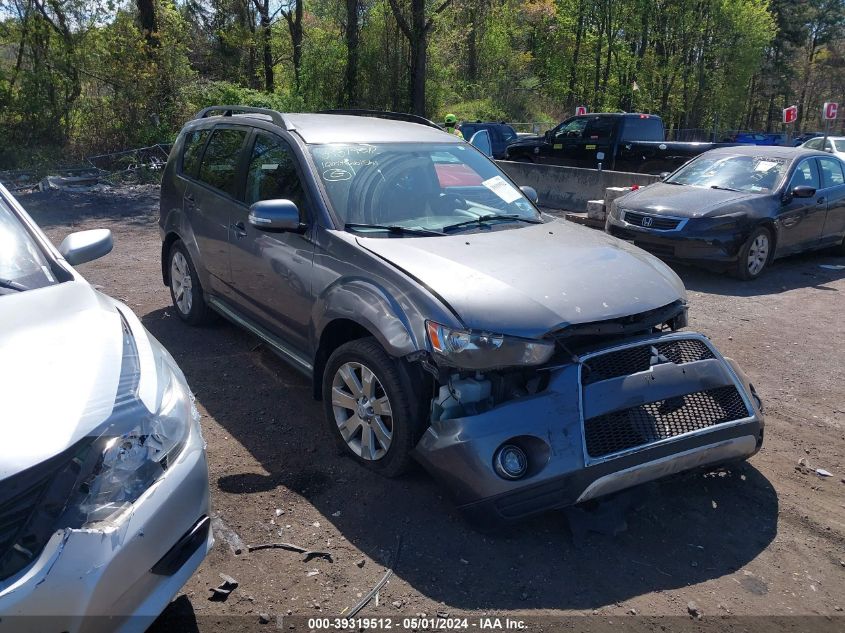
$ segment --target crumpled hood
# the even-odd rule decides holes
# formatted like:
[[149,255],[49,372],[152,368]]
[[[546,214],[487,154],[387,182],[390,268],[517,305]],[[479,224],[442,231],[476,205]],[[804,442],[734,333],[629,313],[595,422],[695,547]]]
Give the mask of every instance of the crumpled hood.
[[120,315],[112,303],[81,280],[0,297],[0,419],[3,440],[0,444],[0,480],[56,455],[107,419],[113,408],[122,364],[123,332]]
[[762,195],[748,193],[682,185],[674,185],[658,182],[627,194],[616,201],[617,206],[628,210],[661,215],[669,215],[679,217],[706,217],[735,211],[730,207],[759,199]]
[[559,220],[503,230],[458,234],[446,237],[402,238],[357,238],[360,245],[393,264],[421,282],[452,307],[467,327],[493,332],[534,338],[570,324],[594,322],[640,313],[669,304],[686,296],[682,282],[670,268],[644,251],[606,234]]

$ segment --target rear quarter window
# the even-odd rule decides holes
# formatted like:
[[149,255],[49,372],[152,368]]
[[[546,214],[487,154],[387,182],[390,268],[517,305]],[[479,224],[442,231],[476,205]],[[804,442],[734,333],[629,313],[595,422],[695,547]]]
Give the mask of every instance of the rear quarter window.
[[202,149],[209,134],[209,130],[195,130],[197,131],[188,132],[185,136],[182,154],[181,170],[183,174],[193,177],[197,176]]
[[641,118],[629,117],[625,118],[621,141],[664,141],[664,128],[661,120],[653,117]]

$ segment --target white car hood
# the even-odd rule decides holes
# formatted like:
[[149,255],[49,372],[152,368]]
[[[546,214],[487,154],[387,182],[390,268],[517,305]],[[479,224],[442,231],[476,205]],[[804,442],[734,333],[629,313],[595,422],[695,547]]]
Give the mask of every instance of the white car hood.
[[113,409],[122,365],[123,331],[120,314],[112,302],[82,281],[74,281],[0,297],[0,423],[2,430],[0,445],[0,480],[45,460],[57,454],[86,435],[108,418]]

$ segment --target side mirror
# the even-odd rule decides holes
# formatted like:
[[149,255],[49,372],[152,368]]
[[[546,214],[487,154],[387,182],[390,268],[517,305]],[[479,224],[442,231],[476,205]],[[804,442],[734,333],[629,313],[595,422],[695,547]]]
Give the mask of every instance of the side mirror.
[[300,215],[296,204],[287,199],[257,201],[251,205],[248,220],[250,225],[260,230],[268,232],[298,232],[304,228],[300,220]]
[[484,129],[475,133],[470,139],[470,143],[480,150],[483,153],[489,157],[492,157],[492,144],[488,130]]
[[538,204],[539,200],[539,197],[536,190],[530,186],[521,186],[520,189],[527,198],[534,204]]
[[95,229],[72,233],[63,240],[59,248],[59,252],[70,265],[74,266],[100,258],[108,254],[113,249],[113,239],[110,229]]
[[660,180],[662,181],[666,180],[669,177],[670,173],[665,171],[663,173],[662,171],[659,175]]
[[791,192],[792,197],[797,198],[809,198],[815,195],[816,189],[809,186],[801,185],[793,188]]

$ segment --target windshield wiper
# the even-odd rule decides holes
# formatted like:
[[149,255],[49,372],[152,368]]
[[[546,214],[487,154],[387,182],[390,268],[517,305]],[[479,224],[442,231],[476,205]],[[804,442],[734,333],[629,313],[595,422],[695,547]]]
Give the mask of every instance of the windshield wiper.
[[713,189],[722,190],[736,192],[740,192],[741,190],[733,188],[717,185],[712,185],[709,187]]
[[0,288],[4,288],[13,290],[18,291],[25,291],[29,289],[29,288],[17,282],[10,280],[0,279]]
[[543,221],[525,218],[524,218],[516,214],[486,214],[472,219],[445,226],[442,229],[444,233],[454,229],[470,225],[477,224],[479,225],[488,221],[498,220],[519,221],[532,224],[539,224]]
[[663,182],[667,184],[676,185],[686,186],[688,184],[674,180],[665,180],[661,182]]
[[359,223],[347,223],[343,226],[347,230],[370,229],[384,231],[393,234],[416,235],[439,236],[444,234],[441,232],[427,229],[406,227],[397,225],[386,225]]

